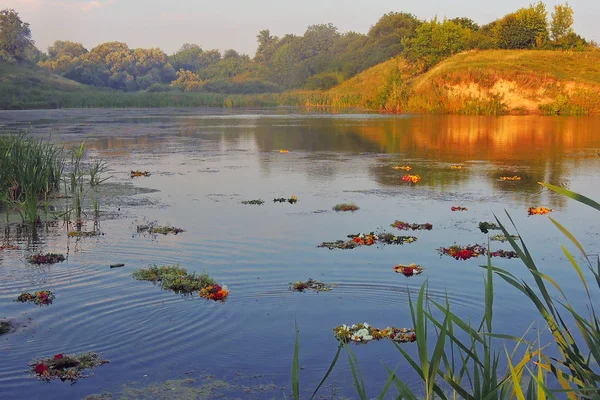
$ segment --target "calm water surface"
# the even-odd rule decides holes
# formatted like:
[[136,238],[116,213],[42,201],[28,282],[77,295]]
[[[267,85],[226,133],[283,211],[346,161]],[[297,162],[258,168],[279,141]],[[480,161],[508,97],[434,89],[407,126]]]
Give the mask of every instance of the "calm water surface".
[[[568,242],[545,216],[527,217],[528,206],[546,206],[556,210],[552,215],[575,233],[590,253],[598,253],[598,213],[542,189],[536,182],[547,181],[600,199],[600,119],[589,118],[338,115],[303,114],[295,111],[164,110],[79,110],[0,112],[0,125],[16,128],[29,127],[33,135],[69,145],[85,140],[90,156],[107,159],[113,177],[88,196],[100,199],[102,237],[78,240],[68,239],[62,222],[34,233],[21,232],[15,224],[0,223],[6,236],[23,250],[0,252],[0,317],[19,321],[17,332],[0,337],[0,399],[70,399],[104,391],[117,392],[132,381],[142,385],[204,373],[230,381],[247,376],[247,382],[231,389],[238,398],[288,398],[295,322],[300,326],[302,390],[309,394],[323,376],[338,346],[331,330],[334,326],[366,321],[378,327],[411,325],[407,296],[428,279],[431,296],[440,299],[447,293],[455,313],[474,320],[482,316],[482,258],[459,262],[437,254],[436,247],[488,241],[477,227],[479,221],[492,221],[494,213],[507,223],[506,209],[544,272],[559,280],[575,305],[585,302],[576,277],[558,244]],[[177,295],[131,278],[132,270],[154,264],[180,263],[191,272],[207,271],[232,290],[225,303]],[[28,377],[27,364],[32,358],[92,350],[100,352],[112,362],[94,370],[95,375],[71,385],[58,381],[47,384]],[[331,251],[314,247],[321,242],[343,239],[350,233],[393,230],[389,225],[395,220],[433,224],[434,230],[414,233],[419,239],[413,244]],[[412,388],[420,388],[414,374],[391,344],[383,341],[355,347],[372,396],[376,396],[386,379],[384,363],[398,370]],[[506,285],[496,282],[495,329],[500,332],[520,335],[532,324],[532,307]],[[342,358],[323,394],[354,395],[347,361]],[[186,229],[178,236],[148,237],[136,235],[135,225],[154,220]],[[55,303],[45,308],[12,302],[23,291],[51,289],[57,293]],[[296,293],[288,290],[288,282],[310,278],[339,285],[329,293]],[[68,253],[68,261],[48,267],[31,267],[24,258],[35,251]],[[394,264],[421,263],[426,272],[410,279],[393,272]],[[402,172],[391,167],[408,164],[423,180],[412,187],[401,182]],[[495,259],[493,263],[529,280],[520,260]],[[330,209],[339,202],[355,202],[361,209],[354,213],[335,213]],[[270,199],[297,195],[298,204],[273,204]],[[152,177],[129,179],[130,169],[150,170]],[[242,206],[241,200],[266,199],[263,206]],[[519,182],[500,182],[499,176],[521,175]],[[259,385],[264,391],[244,392],[243,385]],[[468,212],[450,212],[450,206],[468,206]],[[109,263],[124,262],[126,267],[110,270]],[[452,164],[464,165],[462,171],[450,170]],[[416,356],[416,344],[404,347]],[[510,246],[493,241],[493,249]]]

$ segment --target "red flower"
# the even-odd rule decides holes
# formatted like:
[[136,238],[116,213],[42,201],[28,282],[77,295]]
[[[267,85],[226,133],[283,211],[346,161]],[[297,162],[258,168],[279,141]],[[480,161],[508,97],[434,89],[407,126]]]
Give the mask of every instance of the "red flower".
[[404,267],[402,270],[403,275],[404,275],[408,277],[413,276],[414,272],[413,268],[409,267]]
[[35,370],[36,374],[43,374],[48,371],[48,366],[42,363],[37,363],[35,367]]
[[61,359],[63,358],[63,354],[61,353],[54,355],[54,359]]
[[415,333],[412,333],[409,338],[410,342],[413,342],[417,340],[416,335]]

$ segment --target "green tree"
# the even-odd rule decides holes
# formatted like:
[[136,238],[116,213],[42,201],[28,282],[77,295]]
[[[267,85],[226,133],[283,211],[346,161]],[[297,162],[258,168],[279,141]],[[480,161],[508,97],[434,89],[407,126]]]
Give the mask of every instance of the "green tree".
[[573,31],[572,26],[574,22],[573,16],[574,12],[567,2],[563,5],[555,5],[554,10],[552,14],[552,19],[550,25],[550,29],[551,35],[553,40],[557,42],[574,32]]
[[419,66],[422,70],[426,70],[439,62],[443,59],[460,52],[468,49],[471,42],[472,31],[465,27],[449,20],[439,21],[435,17],[433,20],[423,23],[416,29],[416,37],[403,40],[404,48],[404,54],[407,60]]
[[507,15],[500,20],[495,25],[495,34],[496,42],[499,48],[508,49],[522,49],[538,47],[542,47],[548,39],[548,32],[547,13],[544,3],[540,2],[527,8],[522,8],[515,12]]
[[422,23],[414,15],[402,12],[391,12],[382,16],[375,25],[371,27],[368,33],[368,47],[372,47],[374,51],[366,51],[377,55],[377,59],[376,63],[386,60],[401,53],[403,49],[402,39],[414,36],[416,28]]
[[9,60],[23,61],[27,60],[27,50],[34,46],[34,42],[31,38],[31,34],[30,25],[21,20],[17,12],[13,9],[5,9],[0,12],[0,57]]
[[68,41],[56,40],[53,45],[48,47],[48,55],[50,59],[57,59],[63,56],[68,56],[72,58],[80,57],[88,52],[82,44],[74,42]]

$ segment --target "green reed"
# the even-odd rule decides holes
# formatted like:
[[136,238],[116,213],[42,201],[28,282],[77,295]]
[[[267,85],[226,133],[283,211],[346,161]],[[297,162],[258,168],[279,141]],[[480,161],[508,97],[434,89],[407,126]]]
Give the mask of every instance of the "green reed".
[[[497,223],[533,279],[534,286],[518,278],[511,271],[493,266],[488,255],[484,281],[484,313],[479,323],[474,325],[452,312],[448,297],[442,303],[429,298],[427,281],[422,285],[416,299],[409,295],[409,305],[416,336],[417,357],[413,358],[400,344],[393,343],[403,359],[416,373],[424,386],[417,394],[385,364],[388,377],[377,399],[384,399],[393,384],[402,399],[518,399],[600,399],[600,321],[597,304],[592,300],[598,298],[598,292],[592,294],[592,286],[586,279],[580,264],[565,246],[560,246],[579,279],[588,301],[582,309],[576,309],[570,302],[559,284],[549,276],[541,272],[522,239],[519,244],[497,217]],[[493,324],[494,276],[498,277],[517,290],[524,300],[531,301],[539,313],[535,316],[545,323],[552,336],[551,343],[542,345],[540,335],[533,343],[525,339],[529,330],[520,337],[496,332]],[[314,398],[335,367],[342,349],[346,349],[355,390],[361,400],[369,399],[357,359],[347,344],[340,344],[328,370],[310,398]],[[599,290],[600,288],[600,259],[594,265],[579,241],[560,222],[549,218],[579,251]],[[541,184],[547,188],[600,211],[600,203],[581,195],[550,184]],[[299,349],[297,333],[294,351],[293,382],[298,385],[297,363]],[[557,291],[558,297],[550,295],[547,283]],[[506,341],[515,343],[511,353],[506,347]],[[299,389],[294,389],[294,399],[299,398]],[[557,350],[561,357],[551,357]],[[428,337],[432,329],[436,337]],[[511,218],[507,216],[516,231]]]
[[62,148],[50,143],[28,137],[26,132],[8,132],[0,133],[0,206],[15,207],[20,213],[25,222],[35,222],[38,218],[39,201],[47,202],[49,194],[53,191],[59,189],[60,183],[64,168],[64,161],[62,155]]

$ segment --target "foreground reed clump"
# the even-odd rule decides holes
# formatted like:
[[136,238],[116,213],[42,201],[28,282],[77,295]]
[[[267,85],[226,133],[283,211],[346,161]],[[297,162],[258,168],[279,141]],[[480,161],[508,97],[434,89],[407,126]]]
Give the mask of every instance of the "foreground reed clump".
[[[400,353],[401,362],[413,369],[423,384],[409,387],[402,374],[384,364],[387,371],[387,379],[377,398],[382,400],[394,388],[397,393],[394,397],[413,400],[422,399],[499,399],[538,400],[565,398],[572,400],[600,399],[600,312],[596,301],[600,287],[600,259],[593,264],[580,242],[558,221],[549,218],[580,253],[580,257],[585,263],[594,283],[588,282],[578,261],[565,246],[561,246],[577,277],[587,298],[587,304],[574,306],[556,281],[540,271],[521,236],[511,235],[497,217],[496,222],[504,237],[512,245],[512,251],[530,275],[530,283],[507,270],[492,265],[493,252],[480,251],[487,256],[487,265],[481,266],[484,270],[484,314],[479,322],[466,321],[453,312],[448,298],[442,301],[430,296],[427,281],[422,285],[415,300],[409,291],[409,306],[417,349],[416,358],[396,343],[392,344]],[[538,313],[533,317],[546,325],[540,333],[520,332],[516,335],[504,332],[506,326],[494,326],[494,277],[498,277],[513,287],[523,300],[531,301]],[[309,398],[314,399],[337,363],[342,349],[346,350],[355,389],[360,400],[373,398],[367,392],[357,357],[346,343],[341,342],[326,373]],[[291,377],[293,399],[300,400],[299,334],[297,326]],[[586,197],[557,186],[542,184],[546,188],[578,201],[600,211],[600,203]],[[363,330],[357,339],[374,337],[372,333]],[[347,338],[345,326],[336,328]]]
[[28,137],[26,132],[9,132],[0,133],[0,195],[0,207],[12,207],[18,210],[23,220],[29,222],[35,222],[38,218],[38,205],[40,201],[47,201],[50,193],[59,189],[64,168],[63,149],[51,143]]

